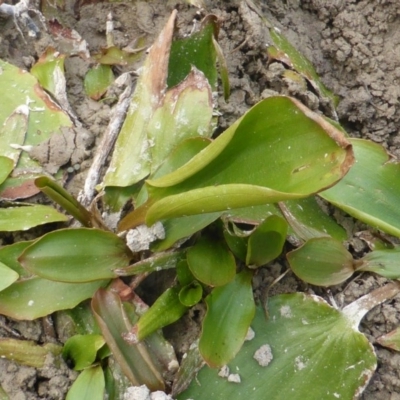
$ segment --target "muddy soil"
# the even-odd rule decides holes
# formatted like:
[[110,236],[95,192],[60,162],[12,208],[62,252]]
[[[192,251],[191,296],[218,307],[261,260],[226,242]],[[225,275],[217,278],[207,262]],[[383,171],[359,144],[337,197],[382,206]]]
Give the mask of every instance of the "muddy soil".
[[[309,107],[334,117],[328,103],[311,90],[302,91],[282,79],[283,65],[275,63],[268,64],[265,50],[270,38],[260,16],[260,10],[274,26],[278,27],[303,54],[311,60],[325,84],[341,97],[337,116],[351,136],[367,138],[382,144],[394,155],[400,157],[400,135],[398,130],[400,115],[398,103],[400,74],[400,3],[396,0],[270,0],[257,3],[258,10],[246,1],[216,1],[205,1],[206,10],[217,15],[221,20],[220,43],[227,60],[232,91],[228,104],[220,96],[219,107],[222,114],[219,121],[220,128],[224,129],[256,102],[274,92],[288,94],[297,97]],[[65,9],[57,11],[63,24],[76,30],[87,42],[91,53],[106,45],[105,30],[107,13],[112,12],[115,23],[116,46],[123,47],[130,45],[139,37],[145,36],[150,44],[164,24],[172,9],[177,7],[180,35],[188,32],[205,13],[180,1],[157,0],[111,3],[87,1],[66,4]],[[65,366],[55,368],[54,360],[49,360],[45,368],[38,370],[28,367],[22,367],[0,358],[0,384],[12,400],[35,399],[64,399],[69,386],[76,375]],[[66,62],[68,97],[73,110],[94,139],[93,154],[109,119],[111,104],[94,102],[84,95],[82,79],[91,64],[79,57],[69,57]],[[43,31],[40,39],[34,39],[25,34],[25,43],[11,19],[0,20],[0,57],[23,68],[29,68],[48,45],[62,46]],[[400,400],[400,355],[376,345],[379,362],[378,369],[363,395],[363,400]],[[400,308],[400,298],[396,298],[370,312],[362,324],[362,330],[374,344],[377,337],[397,327]],[[383,279],[364,274],[343,286],[331,289],[338,305],[345,305],[382,284]],[[0,329],[0,336],[9,336],[12,328],[18,330],[23,337],[42,343],[48,339],[40,321],[30,323],[10,321],[0,316],[2,324],[11,329]],[[257,291],[274,280],[286,267],[278,262],[260,271],[256,279]],[[326,296],[326,292],[300,283],[290,274],[278,286],[278,292],[305,290]],[[81,188],[85,171],[91,161],[90,155],[81,165],[81,170],[67,183],[76,194]],[[179,336],[178,329],[170,328],[169,334],[182,352],[190,344],[187,336]],[[365,249],[362,241],[354,238],[350,248],[360,256]],[[344,217],[349,229],[354,233],[363,228]],[[29,237],[29,233],[23,233],[20,237]],[[0,239],[9,240],[4,234]]]

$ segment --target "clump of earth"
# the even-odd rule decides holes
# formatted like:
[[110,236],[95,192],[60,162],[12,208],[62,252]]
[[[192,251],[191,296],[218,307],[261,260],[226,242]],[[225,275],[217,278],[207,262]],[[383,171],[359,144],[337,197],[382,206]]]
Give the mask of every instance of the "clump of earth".
[[[283,79],[284,65],[269,62],[266,51],[269,38],[261,14],[284,34],[298,50],[312,62],[326,86],[341,98],[336,116],[351,136],[370,139],[381,144],[395,157],[400,157],[400,110],[399,106],[400,88],[400,3],[396,0],[302,0],[273,0],[256,2],[255,6],[251,1],[204,1],[205,10],[198,9],[182,1],[149,0],[151,1],[109,2],[83,1],[74,3],[67,1],[62,9],[55,10],[64,25],[74,29],[87,41],[90,52],[96,52],[106,45],[106,20],[109,13],[113,14],[115,45],[121,48],[131,45],[138,37],[145,37],[150,44],[162,28],[173,9],[178,8],[178,34],[185,34],[191,31],[195,23],[208,13],[214,13],[221,21],[219,41],[226,57],[232,92],[228,103],[219,96],[219,127],[222,131],[257,102],[271,93],[282,93],[296,97],[314,110],[327,114],[331,108],[311,90],[300,90]],[[0,383],[12,400],[63,399],[77,374],[64,365],[54,366],[54,360],[48,359],[44,368],[38,369],[18,365],[5,359],[0,359]],[[90,100],[85,94],[82,80],[90,65],[88,61],[76,56],[66,59],[67,88],[69,103],[82,124],[85,137],[91,136],[91,155],[86,153],[79,170],[68,184],[71,191],[77,193],[81,189],[85,174],[108,122],[112,104]],[[58,46],[43,29],[40,38],[22,37],[11,18],[0,20],[0,58],[27,70],[49,45]],[[400,355],[375,345],[378,358],[378,369],[362,396],[363,400],[400,400]],[[400,298],[395,298],[368,313],[360,327],[374,345],[379,336],[392,330],[397,326],[400,309]],[[345,305],[383,284],[384,280],[364,273],[342,286],[332,288],[332,294],[339,306]],[[12,321],[0,316],[0,336],[10,336],[15,329],[23,338],[42,343],[51,340],[41,321],[23,322]],[[189,329],[181,336],[179,326],[168,327],[167,334],[180,354],[190,346],[190,329],[197,327],[196,320],[201,310],[190,313],[185,323]],[[273,290],[279,292],[306,291],[326,296],[327,292],[300,282],[290,272]],[[276,262],[261,269],[255,280],[255,291],[261,291],[287,268],[282,264]],[[365,227],[342,215],[347,230],[354,234]],[[355,236],[349,248],[360,256],[365,249],[363,242]],[[11,240],[29,239],[33,232],[24,232],[17,235]],[[0,240],[4,243],[10,242],[10,236],[0,234]],[[62,336],[56,332],[55,341]]]

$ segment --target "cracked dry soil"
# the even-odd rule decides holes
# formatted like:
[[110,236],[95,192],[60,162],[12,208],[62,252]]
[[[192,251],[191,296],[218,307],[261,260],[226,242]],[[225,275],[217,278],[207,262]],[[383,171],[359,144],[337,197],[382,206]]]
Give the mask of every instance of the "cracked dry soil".
[[[400,85],[400,3],[396,0],[264,0],[257,4],[270,22],[284,33],[295,47],[313,63],[324,82],[341,100],[337,111],[339,119],[351,136],[367,138],[382,144],[391,154],[400,158]],[[272,91],[297,97],[309,107],[329,115],[329,105],[310,90],[302,91],[282,79],[284,67],[277,63],[268,64],[265,48],[270,38],[260,17],[246,1],[205,1],[207,12],[217,15],[222,20],[219,40],[227,60],[232,90],[230,101],[226,104],[220,95],[219,107],[222,114],[219,120],[220,129],[224,129],[264,96]],[[204,14],[180,1],[160,0],[121,2],[112,3],[91,1],[72,2],[68,0],[64,9],[57,11],[63,24],[75,29],[88,43],[90,52],[96,51],[106,44],[105,31],[107,14],[112,11],[115,23],[115,44],[120,47],[128,46],[135,39],[144,35],[150,44],[161,29],[173,8],[179,9],[178,24],[180,34],[190,32],[194,20],[199,20]],[[43,369],[24,367],[0,358],[0,382],[12,400],[63,399],[76,374],[65,365],[58,365],[50,358]],[[67,88],[69,101],[78,118],[94,140],[93,154],[109,119],[110,105],[89,100],[83,92],[83,78],[90,65],[80,57],[71,57],[66,60]],[[25,43],[9,18],[0,21],[0,57],[27,70],[48,45],[59,45],[44,31],[40,39],[27,38]],[[376,345],[378,369],[362,396],[364,400],[400,400],[400,355]],[[395,298],[369,312],[362,324],[362,330],[374,344],[377,337],[392,330],[399,324],[400,298]],[[331,290],[339,305],[347,304],[383,283],[385,279],[363,274],[349,283]],[[1,321],[9,330],[0,328],[0,337],[10,336],[10,328],[17,330],[25,338],[42,343],[51,340],[41,321],[25,322],[12,321],[0,316]],[[256,288],[271,282],[286,268],[278,262],[260,270],[255,281]],[[324,295],[321,289],[311,287],[297,281],[292,274],[279,283],[279,292],[302,290]],[[81,170],[68,183],[70,189],[76,194],[82,186],[85,171],[92,160],[90,156],[81,163]],[[167,332],[182,353],[189,344],[190,338],[172,327]],[[29,231],[12,235],[0,233],[0,244],[30,238],[38,232]],[[365,249],[363,243],[355,237],[350,243],[350,249],[360,256]],[[347,229],[354,233],[364,228],[349,218],[343,217]],[[62,334],[56,331],[55,340],[62,340]]]

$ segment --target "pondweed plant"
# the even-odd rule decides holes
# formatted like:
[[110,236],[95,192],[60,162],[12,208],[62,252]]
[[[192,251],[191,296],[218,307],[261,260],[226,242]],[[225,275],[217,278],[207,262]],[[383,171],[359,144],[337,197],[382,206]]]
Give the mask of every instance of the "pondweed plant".
[[[48,206],[15,203],[17,189],[25,190],[33,180],[35,186],[68,211],[83,227],[69,227],[55,230],[31,241],[0,247],[1,274],[0,313],[13,319],[30,320],[56,313],[58,319],[69,317],[75,326],[65,346],[46,346],[5,338],[0,341],[0,354],[28,365],[41,366],[47,353],[61,354],[81,373],[66,396],[70,399],[119,399],[127,385],[146,385],[151,391],[164,390],[181,399],[239,398],[250,393],[252,399],[306,398],[311,399],[333,398],[352,399],[363,391],[376,367],[374,349],[357,327],[367,311],[400,291],[396,280],[338,311],[320,297],[297,293],[274,296],[257,306],[253,294],[252,279],[258,268],[281,256],[288,233],[300,246],[285,255],[293,272],[303,281],[324,287],[341,283],[358,271],[370,271],[392,279],[399,279],[398,248],[386,248],[377,240],[372,251],[356,261],[345,248],[346,232],[318,208],[316,194],[354,217],[394,236],[400,236],[400,215],[397,210],[399,165],[392,161],[381,146],[361,139],[350,139],[336,123],[312,111],[292,97],[276,96],[263,99],[214,140],[215,118],[214,93],[217,89],[217,60],[220,66],[226,98],[229,93],[226,69],[218,43],[218,23],[212,15],[205,19],[199,31],[184,39],[174,39],[175,11],[146,57],[107,171],[97,188],[102,198],[102,210],[118,216],[128,200],[134,202],[133,210],[120,217],[117,226],[109,226],[96,207],[98,200],[87,209],[53,179],[39,171],[31,151],[44,140],[49,140],[63,128],[73,129],[72,120],[45,95],[32,75],[3,62],[0,86],[17,78],[30,98],[29,106],[20,97],[10,102],[0,136],[1,194],[11,202],[0,209],[1,231],[24,230],[44,223],[68,220],[65,215]],[[207,307],[200,336],[179,365],[171,345],[163,337],[160,329],[180,319],[189,309],[202,301]],[[282,35],[271,28],[270,62],[284,62],[292,78],[307,80],[321,96],[333,96],[323,87],[309,63],[291,47]],[[147,275],[166,269],[176,269],[176,281],[149,308],[136,293],[136,289]],[[53,70],[64,67],[48,53]],[[103,93],[103,86],[97,90],[90,82],[90,93]]]

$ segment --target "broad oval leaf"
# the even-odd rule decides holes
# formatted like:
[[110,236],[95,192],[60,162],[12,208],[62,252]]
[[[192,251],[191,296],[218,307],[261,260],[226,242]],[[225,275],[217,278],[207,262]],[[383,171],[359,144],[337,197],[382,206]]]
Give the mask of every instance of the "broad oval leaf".
[[354,217],[395,236],[400,237],[400,215],[398,207],[398,200],[400,196],[400,164],[392,160],[381,145],[362,139],[351,139],[357,162],[348,173],[337,185],[319,194],[325,199]]
[[192,380],[190,388],[178,396],[178,400],[242,399],[250,396],[252,400],[323,399],[353,399],[364,390],[376,367],[376,357],[372,346],[364,335],[355,328],[352,321],[339,311],[328,305],[322,298],[296,293],[275,296],[269,299],[267,305],[269,317],[267,321],[263,311],[260,307],[252,324],[255,336],[252,340],[246,341],[237,356],[228,365],[231,374],[236,374],[240,382],[235,384],[218,375],[218,371],[205,367],[197,374],[197,378]]
[[343,282],[354,274],[353,257],[345,248],[342,244],[334,239],[327,237],[310,239],[299,248],[288,253],[287,258],[291,268],[298,277],[304,281],[319,286],[329,286],[338,284]]
[[205,284],[211,286],[222,286],[230,282],[234,279],[236,271],[236,263],[234,257],[223,242],[204,236],[199,239],[199,241],[187,251],[187,260],[189,268],[196,279]]
[[66,400],[104,400],[105,384],[105,380],[103,371],[101,366],[97,365],[86,369],[82,371],[69,390],[66,397]]
[[48,233],[28,247],[19,258],[20,263],[29,271],[46,279],[63,282],[86,282],[117,277],[113,269],[127,267],[131,258],[131,254],[124,241],[113,233],[95,229],[81,228],[60,230]]
[[146,217],[146,223],[151,224],[158,220],[186,215],[207,213],[304,197],[319,191],[336,183],[348,170],[353,162],[351,145],[342,133],[320,116],[314,113],[292,98],[278,96],[268,98],[260,102],[204,149],[183,166],[171,173],[158,179],[147,181],[149,196],[152,201]]
[[56,282],[36,277],[15,282],[4,290],[0,292],[0,313],[15,319],[22,320],[33,320],[50,314],[56,311],[73,308],[83,301],[92,297],[96,290],[108,283],[108,281],[98,281],[86,283],[72,283]]
[[278,216],[272,215],[259,225],[249,237],[248,242],[247,249],[246,264],[258,267],[268,263],[280,255],[282,251],[286,238],[288,225],[284,219]]
[[210,295],[206,297],[207,308],[207,312],[203,321],[202,332],[199,344],[199,349],[202,356],[208,365],[212,367],[220,367],[232,360],[240,349],[243,343],[255,313],[255,308],[252,287],[252,274],[250,270],[246,270],[236,275],[235,280],[224,286],[213,289]]
[[27,205],[14,207],[0,208],[0,231],[9,231],[27,230],[36,226],[54,222],[64,222],[69,219],[52,207],[36,204],[34,205]]

